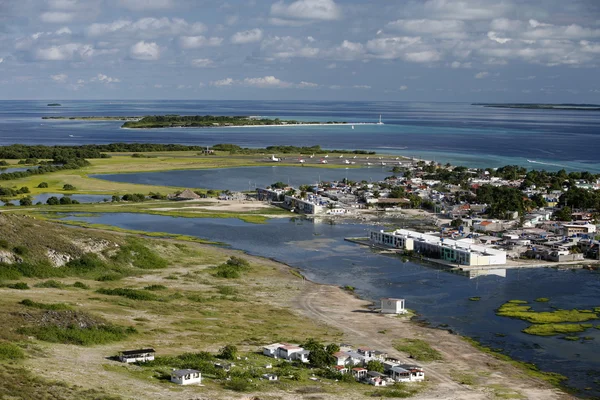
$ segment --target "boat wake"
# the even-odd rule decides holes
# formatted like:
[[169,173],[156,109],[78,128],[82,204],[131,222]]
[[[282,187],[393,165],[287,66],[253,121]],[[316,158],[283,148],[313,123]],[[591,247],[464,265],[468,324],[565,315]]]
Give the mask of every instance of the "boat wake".
[[568,166],[560,164],[550,163],[543,162],[532,160],[527,159],[527,162],[537,164],[550,166],[554,166],[566,168],[570,168]]

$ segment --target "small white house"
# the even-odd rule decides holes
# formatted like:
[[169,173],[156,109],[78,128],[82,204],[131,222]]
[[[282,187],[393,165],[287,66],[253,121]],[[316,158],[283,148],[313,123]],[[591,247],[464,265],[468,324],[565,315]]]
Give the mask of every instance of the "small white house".
[[146,348],[148,349],[143,349],[124,351],[119,352],[118,356],[119,360],[124,363],[145,362],[154,360],[155,350],[151,348]]
[[274,374],[264,374],[263,373],[262,378],[271,381],[276,381],[278,380],[278,376]]
[[386,386],[386,375],[375,371],[369,371],[367,374],[367,383],[376,386]]
[[173,370],[171,373],[171,382],[182,385],[197,384],[201,384],[201,372],[197,370],[189,369],[183,369],[179,370]]
[[388,314],[403,314],[407,312],[405,309],[405,299],[389,298],[381,298],[381,313]]

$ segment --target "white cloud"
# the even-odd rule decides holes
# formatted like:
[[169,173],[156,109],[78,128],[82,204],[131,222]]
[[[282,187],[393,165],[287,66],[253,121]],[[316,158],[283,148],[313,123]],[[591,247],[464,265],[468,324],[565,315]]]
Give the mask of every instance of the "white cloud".
[[40,48],[35,51],[34,55],[37,60],[44,61],[53,61],[70,60],[77,56],[81,58],[88,58],[94,56],[96,52],[92,45],[84,45],[77,43],[68,43],[61,45],[53,46],[46,48]]
[[492,31],[490,31],[489,33],[488,31],[487,37],[491,40],[501,44],[504,44],[509,42],[513,39],[508,38],[504,38],[500,37],[497,36],[496,32]]
[[252,78],[245,78],[242,83],[247,86],[262,88],[284,88],[292,86],[290,82],[283,81],[273,76],[264,76],[266,77]]
[[302,81],[296,86],[299,88],[315,88],[319,87],[319,85],[315,83],[303,81]]
[[67,81],[68,77],[68,75],[64,74],[55,74],[57,75],[52,75],[50,76],[52,80],[58,83],[64,83]]
[[213,86],[220,87],[227,86],[231,86],[234,84],[234,80],[231,78],[226,78],[224,79],[210,82],[210,85]]
[[344,40],[340,45],[330,50],[327,54],[332,58],[342,60],[352,60],[360,58],[365,55],[365,49],[363,44],[346,40]]
[[194,59],[191,61],[191,65],[195,67],[202,68],[207,68],[214,67],[214,62],[210,59],[204,58],[200,58],[202,59]]
[[55,34],[58,35],[71,35],[72,33],[72,31],[66,26],[55,31]]
[[305,58],[312,58],[317,56],[320,51],[318,48],[312,47],[300,39],[289,36],[281,37],[277,36],[265,38],[261,44],[261,51],[270,57],[282,59],[286,59],[298,57]]
[[3,63],[4,59],[5,58],[0,57],[0,64]]
[[103,83],[109,84],[113,83],[117,83],[121,82],[120,79],[110,77],[104,74],[99,73],[96,77],[95,77],[89,80],[92,82],[96,82],[97,81]]
[[79,7],[78,1],[76,0],[48,0],[47,2],[49,7],[55,9],[65,9],[69,10],[76,9]]
[[49,11],[41,14],[40,17],[41,21],[47,23],[64,23],[71,22],[76,14],[69,12]]
[[482,0],[427,0],[424,5],[425,12],[429,15],[433,15],[445,19],[470,20],[480,20],[500,18],[512,10],[513,6],[510,2],[502,1],[493,2]]
[[356,89],[371,89],[372,87],[368,85],[354,85],[353,88]]
[[154,42],[150,42],[140,41],[130,47],[130,57],[134,59],[147,61],[154,60],[158,60],[160,57],[160,47]]
[[333,69],[337,68],[337,67],[336,63],[331,63],[327,65],[326,68],[329,69]]
[[455,69],[462,68],[468,69],[472,68],[472,63],[470,62],[463,62],[455,61],[450,64],[451,68]]
[[199,22],[193,23],[189,23],[185,20],[180,18],[169,18],[165,17],[159,18],[148,17],[134,21],[123,19],[117,20],[110,23],[95,23],[90,25],[86,31],[89,36],[95,37],[113,34],[118,35],[125,35],[129,36],[133,35],[140,38],[153,38],[162,37],[168,35],[184,35],[182,34],[192,35],[204,32],[207,26]]
[[223,43],[223,39],[218,37],[212,37],[208,38],[203,36],[183,36],[179,38],[179,44],[181,48],[188,49],[194,49],[204,47],[214,47],[219,46]]
[[340,19],[342,15],[341,8],[332,0],[298,0],[288,4],[282,0],[275,2],[271,7],[271,16],[273,16],[272,23],[284,25],[288,22],[293,25],[293,21],[303,20],[306,21],[330,21]]
[[400,86],[399,89],[400,91],[404,91],[408,90],[408,86],[404,85]]
[[121,6],[135,11],[141,11],[151,9],[165,9],[169,8],[173,6],[172,0],[120,0],[119,3]]
[[403,57],[404,60],[417,63],[426,63],[439,61],[441,58],[441,54],[436,51],[430,50],[426,51],[406,53]]
[[483,79],[489,76],[489,72],[482,71],[474,75],[475,79]]
[[442,35],[448,38],[466,38],[466,34],[464,34],[465,24],[463,21],[455,20],[445,20],[417,19],[410,20],[404,19],[401,19],[391,22],[387,26],[390,28],[412,33],[423,34]]
[[518,20],[512,20],[505,18],[498,18],[492,20],[490,24],[491,29],[495,31],[511,32],[518,31],[522,30],[526,24],[522,21]]
[[582,40],[584,41],[580,41],[581,49],[582,51],[590,53],[599,53],[600,55],[600,44],[596,43],[592,43],[588,41]]
[[231,38],[231,43],[236,44],[244,44],[256,42],[260,41],[263,37],[263,33],[261,29],[256,28],[254,29],[248,30],[234,33]]

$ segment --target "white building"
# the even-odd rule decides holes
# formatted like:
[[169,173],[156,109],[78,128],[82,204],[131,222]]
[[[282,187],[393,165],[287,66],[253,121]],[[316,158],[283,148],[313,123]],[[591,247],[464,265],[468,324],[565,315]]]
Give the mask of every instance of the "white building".
[[422,367],[414,365],[400,364],[392,364],[392,366],[386,371],[393,380],[397,382],[409,382],[422,381],[426,378]]
[[387,298],[381,298],[381,313],[386,314],[402,314],[406,313],[405,306],[405,299]]
[[310,352],[297,345],[284,343],[275,343],[270,345],[263,347],[263,355],[275,358],[281,358],[286,360],[291,361],[297,360],[305,363],[309,363],[308,355],[309,357]]
[[487,246],[475,244],[471,239],[466,239],[454,240],[403,229],[399,229],[392,232],[376,231],[372,231],[370,235],[370,241],[375,244],[382,245],[388,247],[412,251],[428,258],[440,259],[449,263],[454,264],[470,266],[501,265],[506,264],[506,252]]
[[201,384],[201,372],[197,370],[189,369],[182,369],[180,370],[173,370],[171,373],[171,382],[182,385],[195,384]]
[[150,348],[142,349],[126,351],[121,351],[118,356],[120,361],[124,363],[145,362],[154,360],[155,350]]

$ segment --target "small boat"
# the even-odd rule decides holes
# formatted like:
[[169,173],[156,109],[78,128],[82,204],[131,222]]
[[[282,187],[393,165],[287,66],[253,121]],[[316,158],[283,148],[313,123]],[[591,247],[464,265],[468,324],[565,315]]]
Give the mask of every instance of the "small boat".
[[355,129],[355,126],[353,125],[352,124],[351,129]]

